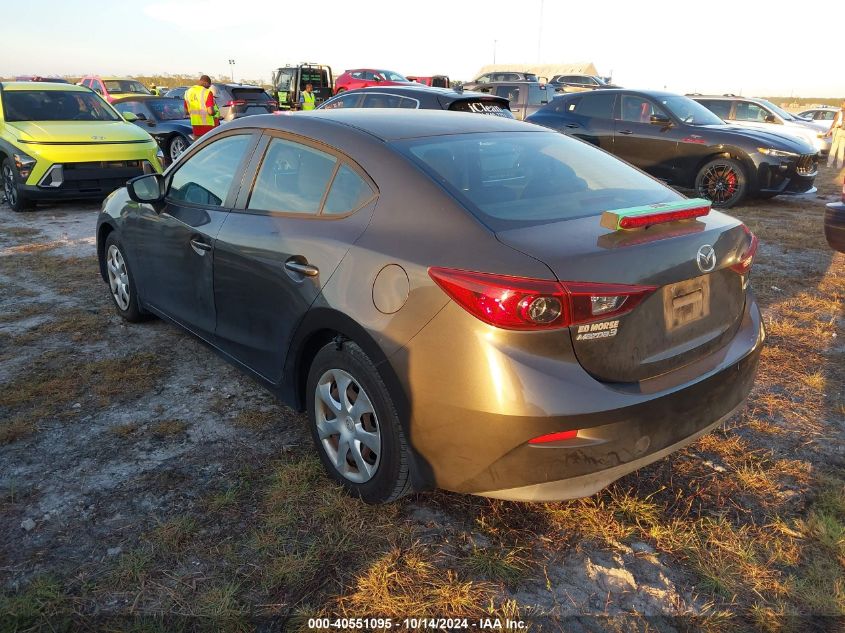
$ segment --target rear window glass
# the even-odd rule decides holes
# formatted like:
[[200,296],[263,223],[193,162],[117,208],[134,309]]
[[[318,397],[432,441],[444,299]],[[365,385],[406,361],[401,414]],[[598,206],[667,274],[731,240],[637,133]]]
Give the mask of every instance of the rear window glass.
[[414,109],[418,106],[418,102],[414,99],[406,98],[396,95],[381,93],[369,93],[364,96],[363,103],[358,107],[371,108],[401,108]]
[[60,90],[40,91],[35,90],[17,91],[7,90],[2,92],[4,119],[9,122],[18,121],[115,121],[120,117],[96,94],[85,91],[64,91]]
[[683,199],[681,195],[610,155],[584,142],[555,133],[517,133],[472,134],[407,140],[395,144],[397,148],[422,167],[494,231],[600,214],[604,211]]
[[262,89],[253,89],[233,88],[232,93],[234,98],[250,101],[270,101],[271,99],[269,95]]
[[136,81],[124,80],[105,80],[104,83],[106,90],[111,94],[127,93],[136,94],[151,94],[142,84]]
[[514,118],[506,103],[498,100],[486,100],[477,98],[475,99],[464,99],[455,101],[449,106],[449,110],[499,116],[505,118]]

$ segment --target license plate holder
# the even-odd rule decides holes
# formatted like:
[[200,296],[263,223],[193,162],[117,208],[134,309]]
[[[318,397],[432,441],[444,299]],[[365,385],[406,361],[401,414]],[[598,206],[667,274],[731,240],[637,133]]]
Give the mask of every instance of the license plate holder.
[[670,332],[700,320],[708,316],[710,312],[710,275],[702,276],[665,286],[663,291],[664,307],[664,314],[666,330]]

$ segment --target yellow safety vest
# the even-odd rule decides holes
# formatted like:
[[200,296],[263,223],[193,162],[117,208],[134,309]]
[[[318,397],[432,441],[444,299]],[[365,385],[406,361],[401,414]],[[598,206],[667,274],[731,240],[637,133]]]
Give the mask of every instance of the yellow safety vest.
[[200,85],[195,85],[185,92],[184,98],[188,105],[188,110],[190,121],[192,126],[214,126],[214,119],[213,115],[208,114],[206,103],[208,95],[211,91]]
[[303,91],[302,94],[304,100],[303,105],[303,110],[313,110],[315,107],[315,94],[307,92],[308,91]]

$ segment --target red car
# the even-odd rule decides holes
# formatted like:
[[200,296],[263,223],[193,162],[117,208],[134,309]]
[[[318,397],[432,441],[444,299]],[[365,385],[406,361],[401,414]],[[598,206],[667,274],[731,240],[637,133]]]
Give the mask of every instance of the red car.
[[373,86],[379,86],[402,85],[411,83],[406,77],[400,74],[389,70],[367,69],[355,69],[347,70],[336,78],[334,94],[349,90]]

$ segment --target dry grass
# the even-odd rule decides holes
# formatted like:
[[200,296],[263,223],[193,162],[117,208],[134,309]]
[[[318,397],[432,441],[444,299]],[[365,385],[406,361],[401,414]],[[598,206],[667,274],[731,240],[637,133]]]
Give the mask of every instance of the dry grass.
[[149,427],[149,431],[154,437],[161,438],[165,438],[182,434],[186,432],[188,428],[188,424],[185,421],[176,419],[168,419],[153,423]]
[[25,438],[35,434],[37,428],[35,420],[25,416],[18,416],[4,420],[0,420],[0,445],[8,444]]
[[234,425],[256,431],[264,430],[269,428],[278,423],[278,414],[273,411],[266,411],[255,409],[244,409],[237,414],[231,421]]

